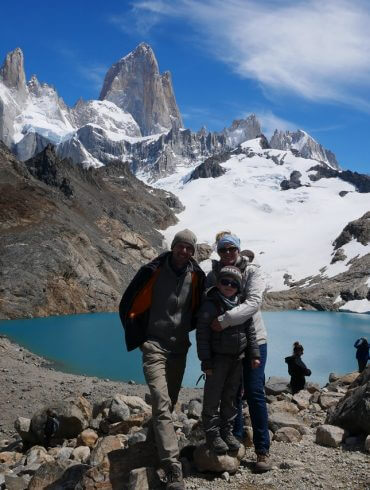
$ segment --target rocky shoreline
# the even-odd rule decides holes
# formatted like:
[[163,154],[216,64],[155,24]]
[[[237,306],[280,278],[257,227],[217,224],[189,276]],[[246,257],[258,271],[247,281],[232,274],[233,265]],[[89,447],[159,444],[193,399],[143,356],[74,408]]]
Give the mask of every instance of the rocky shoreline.
[[[147,428],[150,418],[150,399],[146,386],[74,375],[54,370],[49,362],[0,336],[0,369],[2,381],[0,440],[0,488],[9,490],[49,488],[58,489],[102,489],[117,488],[139,490],[161,488],[155,470],[155,451],[151,443],[146,441]],[[360,378],[356,372],[343,376],[331,375],[329,384],[324,389],[312,384],[294,397],[289,393],[285,379],[270,378],[266,387],[272,443],[271,450],[272,471],[261,475],[253,473],[254,452],[251,446],[249,420],[246,407],[247,435],[243,451],[238,455],[212,458],[202,446],[203,436],[199,420],[202,389],[182,389],[174,418],[183,458],[187,489],[261,488],[265,489],[286,488],[369,489],[369,462],[370,440],[368,424],[370,372],[369,366]],[[44,429],[46,408],[56,413],[61,423],[49,447],[45,450]],[[354,435],[350,429],[352,422],[348,417],[346,405],[351,405],[353,410],[361,409],[364,417]],[[346,430],[336,426],[336,419],[345,427],[349,425]],[[357,413],[353,413],[357,420],[362,420]]]

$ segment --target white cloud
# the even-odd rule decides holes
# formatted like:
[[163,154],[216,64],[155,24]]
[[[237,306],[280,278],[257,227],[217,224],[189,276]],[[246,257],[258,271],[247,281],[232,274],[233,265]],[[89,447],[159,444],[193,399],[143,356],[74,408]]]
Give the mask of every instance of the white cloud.
[[311,100],[329,100],[353,105],[370,111],[370,101],[362,93],[367,94],[370,81],[370,4],[364,0],[308,0],[304,1],[282,0],[231,0],[227,3],[223,0],[176,0],[150,0],[133,2],[134,12],[143,24],[146,14],[151,20],[151,29],[165,16],[180,18],[189,23],[212,54],[226,63],[242,77],[258,80],[264,88],[292,92]]

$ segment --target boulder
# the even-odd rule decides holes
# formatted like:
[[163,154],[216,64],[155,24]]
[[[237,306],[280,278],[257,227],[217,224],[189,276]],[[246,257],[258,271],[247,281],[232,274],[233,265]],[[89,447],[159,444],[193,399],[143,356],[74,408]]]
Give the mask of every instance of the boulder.
[[331,425],[326,424],[317,427],[316,436],[316,443],[324,446],[335,447],[339,447],[343,439],[344,435],[344,430],[338,427]]
[[94,447],[95,444],[98,439],[98,435],[94,430],[90,429],[85,429],[87,430],[82,431],[80,435],[79,434],[77,442],[79,446],[80,445],[87,446],[91,448]]
[[81,397],[70,398],[54,404],[48,407],[43,408],[34,414],[31,420],[30,431],[39,444],[45,444],[46,440],[45,435],[45,426],[49,412],[57,419],[59,425],[54,435],[54,439],[70,439],[75,437],[88,427],[92,412],[90,404],[85,398]]
[[330,408],[327,415],[326,423],[339,426],[346,430],[351,434],[357,435],[361,433],[370,434],[370,365],[361,374],[350,386],[346,395],[339,401],[337,405]]
[[196,245],[196,248],[195,257],[198,262],[202,262],[203,261],[209,259],[213,251],[212,247],[209,245],[205,243],[201,243]]
[[27,465],[30,465],[35,463],[38,464],[42,464],[46,462],[53,462],[54,458],[49,454],[48,453],[44,447],[40,446],[34,446],[28,450],[25,455],[26,457],[26,461]]
[[147,412],[142,412],[142,413],[131,415],[127,419],[122,421],[115,424],[112,424],[107,427],[107,432],[111,435],[120,434],[125,434],[129,433],[130,429],[134,427],[141,427],[151,418],[151,414]]
[[43,464],[36,472],[31,479],[29,486],[29,490],[42,490],[46,489],[51,490],[64,490],[77,489],[83,475],[89,468],[89,466],[68,461],[60,461],[56,462],[51,462]]
[[24,490],[28,488],[29,482],[30,477],[28,475],[18,476],[14,474],[8,473],[9,474],[5,474],[4,480],[5,482],[5,486],[7,490]]
[[81,463],[87,463],[89,459],[90,455],[90,448],[87,446],[79,446],[75,448],[74,448],[71,455],[71,459],[77,461]]
[[306,427],[304,423],[291,414],[282,412],[277,412],[269,415],[269,427],[274,433],[278,430],[283,427],[292,427],[296,429],[301,433],[305,433]]
[[125,449],[120,449],[111,451],[103,464],[94,467],[90,469],[85,473],[78,489],[81,490],[87,489],[92,490],[117,488],[121,488],[128,484],[130,472],[136,468],[147,467],[152,467],[157,468],[159,464],[157,451],[154,445],[143,441]]
[[289,393],[290,391],[289,383],[289,379],[281,377],[277,377],[274,376],[270,377],[265,385],[265,391],[267,395],[273,395],[275,396],[281,393]]
[[273,437],[273,440],[280,442],[292,443],[301,441],[302,437],[301,433],[296,429],[292,427],[282,427],[276,431]]
[[115,398],[120,400],[128,406],[131,411],[137,409],[141,412],[147,412],[151,413],[151,406],[146,403],[141,397],[137,396],[132,396],[120,394],[116,394]]
[[109,409],[108,416],[109,421],[112,423],[124,421],[130,417],[130,410],[127,404],[122,400],[121,395],[115,395],[111,402]]
[[162,486],[161,482],[156,471],[153,467],[143,467],[135,469],[130,472],[128,484],[128,490],[153,490]]
[[326,410],[331,407],[336,405],[343,397],[344,395],[341,393],[327,392],[329,393],[322,393],[319,398],[319,403],[321,407],[325,410]]
[[48,454],[54,458],[56,460],[69,460],[73,451],[73,448],[69,447],[55,447],[48,450]]
[[366,452],[370,453],[370,436],[369,434],[366,438],[365,442],[364,449]]
[[202,409],[202,405],[200,400],[198,399],[193,399],[189,401],[188,410],[188,418],[199,419],[201,418]]
[[0,464],[12,465],[15,464],[21,460],[23,456],[21,453],[14,451],[3,451],[1,452],[0,453]]
[[272,414],[272,413],[281,412],[287,412],[293,414],[293,415],[298,413],[299,411],[297,404],[284,400],[280,400],[282,401],[275,401],[268,405],[268,412]]
[[121,439],[117,436],[108,436],[99,439],[96,445],[91,452],[90,461],[91,466],[96,466],[103,465],[106,461],[108,455],[113,451],[118,450],[122,448]]
[[299,410],[303,410],[308,408],[310,403],[311,394],[310,392],[305,390],[302,390],[297,393],[293,395],[292,401],[296,404]]
[[245,456],[245,448],[242,444],[238,451],[228,453],[224,455],[217,455],[204,444],[202,444],[195,449],[193,457],[195,465],[200,472],[209,472],[222,473],[226,471],[231,474],[235,473],[239,467],[240,461]]
[[30,431],[31,420],[27,418],[21,417],[17,417],[17,418],[14,423],[14,427],[24,442],[32,444],[32,443],[37,442],[33,439],[35,439]]

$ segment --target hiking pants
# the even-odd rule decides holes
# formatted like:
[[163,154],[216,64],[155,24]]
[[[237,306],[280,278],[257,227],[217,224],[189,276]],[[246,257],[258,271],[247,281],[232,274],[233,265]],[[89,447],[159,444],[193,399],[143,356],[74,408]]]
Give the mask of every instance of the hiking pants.
[[143,365],[144,375],[150,391],[152,406],[152,417],[153,429],[159,458],[162,465],[165,466],[178,463],[179,452],[178,442],[173,423],[172,416],[172,412],[177,402],[178,396],[180,390],[185,368],[187,352],[180,354],[174,354],[169,352],[150,342],[145,342],[141,347],[143,355]]
[[202,417],[203,425],[207,438],[211,439],[223,433],[228,433],[232,431],[234,420],[237,414],[236,399],[236,395],[240,384],[242,368],[242,360],[231,356],[215,354],[212,360],[212,375],[207,375],[204,387],[204,395]]

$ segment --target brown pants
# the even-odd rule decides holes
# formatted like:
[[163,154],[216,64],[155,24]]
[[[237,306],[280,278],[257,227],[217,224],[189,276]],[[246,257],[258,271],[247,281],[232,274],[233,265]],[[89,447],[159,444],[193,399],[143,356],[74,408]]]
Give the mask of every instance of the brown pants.
[[152,416],[153,428],[160,461],[165,466],[169,464],[178,463],[179,453],[178,443],[172,419],[172,412],[177,402],[178,397],[185,369],[187,352],[180,354],[173,354],[148,341],[144,343],[141,347],[143,355],[143,368],[145,378],[151,393],[152,409]]

